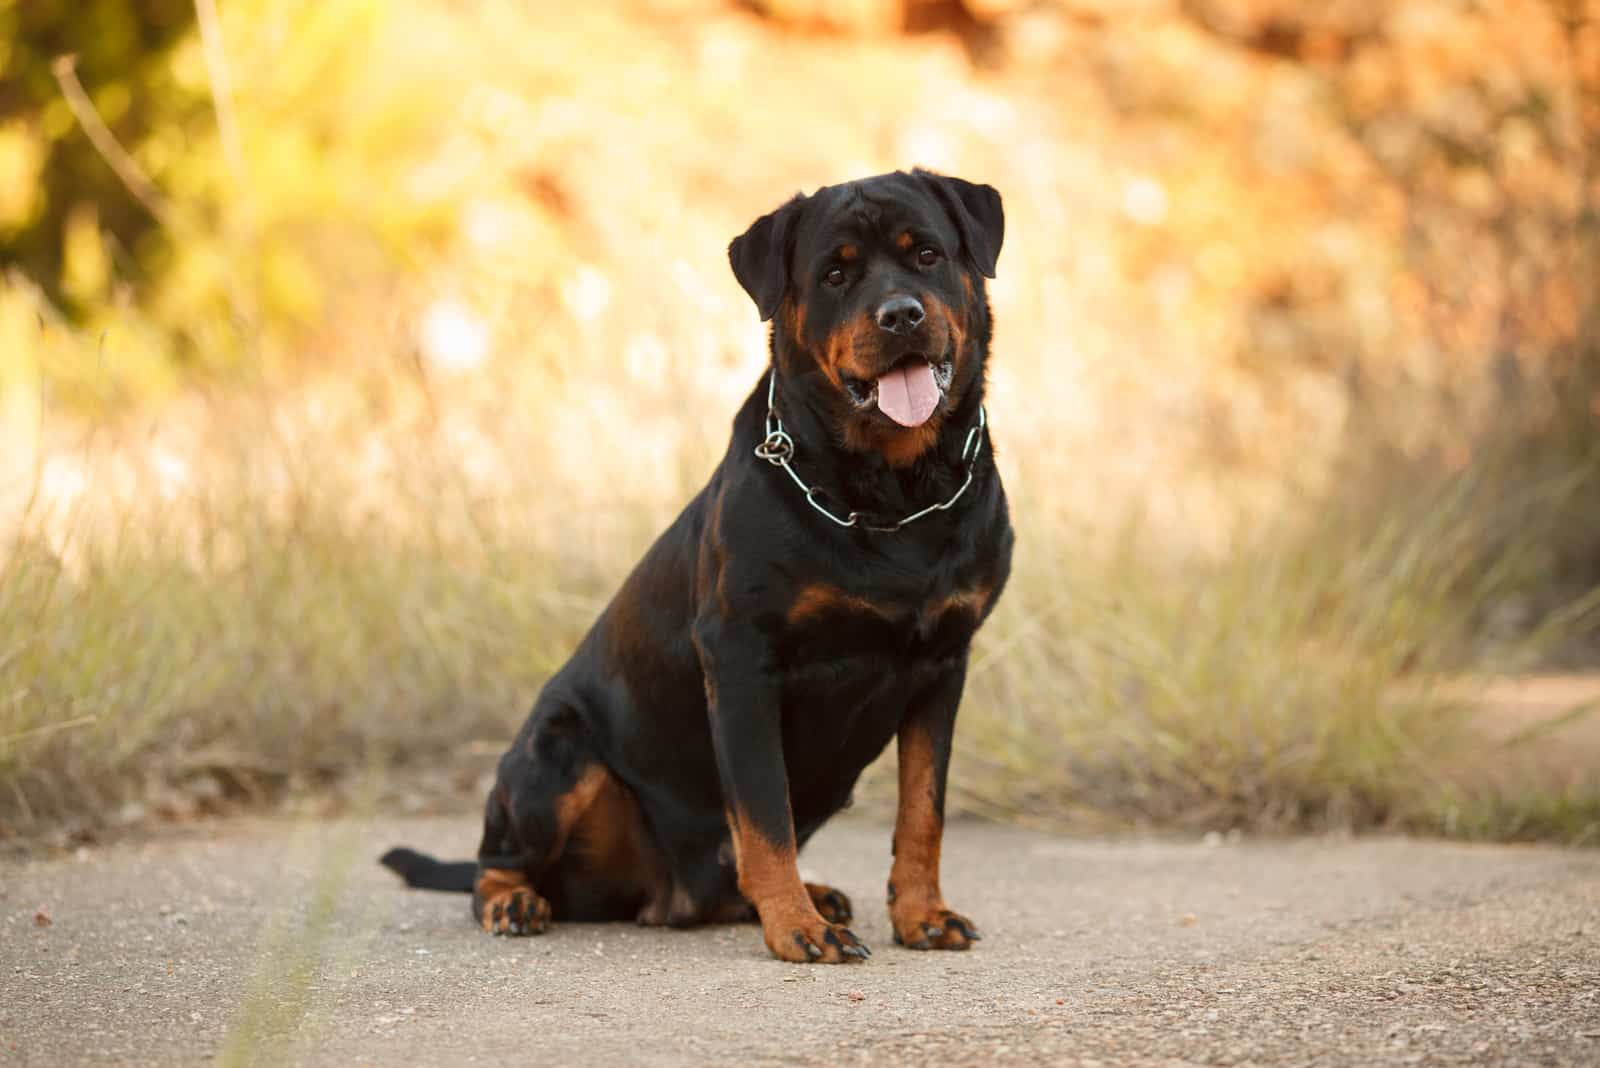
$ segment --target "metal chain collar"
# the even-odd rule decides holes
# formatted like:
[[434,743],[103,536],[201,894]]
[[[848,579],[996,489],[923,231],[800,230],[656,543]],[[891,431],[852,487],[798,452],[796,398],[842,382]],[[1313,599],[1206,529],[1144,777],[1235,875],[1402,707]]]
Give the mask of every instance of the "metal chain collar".
[[965,478],[953,495],[943,502],[931,505],[900,519],[890,526],[875,526],[863,521],[863,513],[854,510],[842,518],[823,504],[818,498],[820,487],[807,484],[794,469],[791,462],[795,454],[794,441],[786,431],[775,409],[775,388],[776,374],[775,369],[769,375],[768,404],[765,424],[767,437],[753,449],[756,456],[782,469],[804,494],[807,502],[818,512],[839,526],[852,527],[859,525],[865,530],[884,533],[894,532],[932,513],[949,509],[962,497],[972,483],[986,428],[986,412],[981,403],[976,423],[969,429],[960,457],[966,465]]

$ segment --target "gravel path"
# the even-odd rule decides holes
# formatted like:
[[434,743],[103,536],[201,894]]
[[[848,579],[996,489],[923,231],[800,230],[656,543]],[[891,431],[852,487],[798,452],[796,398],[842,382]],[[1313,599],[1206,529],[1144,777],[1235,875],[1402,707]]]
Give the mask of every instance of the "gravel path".
[[807,869],[854,895],[860,917],[852,926],[877,952],[862,966],[790,966],[770,960],[751,926],[679,931],[569,924],[533,940],[492,940],[472,928],[463,897],[404,891],[373,859],[393,842],[464,856],[475,844],[476,825],[463,820],[215,823],[184,835],[46,860],[0,862],[0,1064],[185,1063],[224,1057],[264,1064],[930,1064],[1527,1064],[1600,1065],[1600,853],[1549,848],[1473,846],[1394,839],[1249,842],[1063,838],[969,823],[952,827],[945,845],[947,898],[982,924],[986,940],[970,954],[915,953],[892,946],[881,902],[889,829],[849,818],[822,832],[803,859]]

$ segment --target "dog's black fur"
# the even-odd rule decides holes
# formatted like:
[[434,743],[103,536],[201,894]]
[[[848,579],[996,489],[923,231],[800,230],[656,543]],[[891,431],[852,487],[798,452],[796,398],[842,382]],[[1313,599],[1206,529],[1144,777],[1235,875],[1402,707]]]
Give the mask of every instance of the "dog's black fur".
[[[565,666],[548,682],[500,766],[486,809],[478,862],[445,864],[402,848],[382,858],[412,886],[473,892],[473,915],[494,934],[537,933],[553,918],[684,925],[752,918],[753,905],[772,953],[787,960],[853,961],[868,953],[846,927],[851,904],[838,890],[800,882],[795,852],[827,819],[846,805],[860,772],[898,735],[901,789],[888,900],[896,941],[917,948],[965,948],[979,936],[972,922],[946,908],[937,885],[946,769],[972,638],[1006,585],[1013,542],[1007,505],[986,433],[961,499],[893,533],[869,530],[951,497],[968,477],[962,450],[980,417],[991,328],[984,279],[993,276],[1005,229],[1000,196],[990,187],[915,170],[888,174],[800,195],[757,221],[728,249],[734,273],[771,327],[776,409],[794,442],[794,467],[835,515],[864,514],[857,527],[843,528],[815,510],[787,474],[753,453],[766,435],[768,376],[764,373],[734,420],[730,446],[708,483],[645,555]],[[928,423],[904,429],[873,406],[872,383],[902,360],[920,358],[941,371],[944,395]],[[920,305],[920,324],[884,316],[887,302],[909,296]]]

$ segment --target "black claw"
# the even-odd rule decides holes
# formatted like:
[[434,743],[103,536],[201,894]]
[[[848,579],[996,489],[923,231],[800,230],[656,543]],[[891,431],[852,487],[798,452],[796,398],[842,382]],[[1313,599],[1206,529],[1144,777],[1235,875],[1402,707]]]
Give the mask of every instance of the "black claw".
[[816,959],[822,955],[822,950],[807,939],[802,932],[796,931],[793,936],[795,943],[803,948],[810,959]]
[[943,937],[944,932],[943,928],[930,924],[924,923],[922,929],[925,935],[928,940],[938,939]]
[[981,934],[971,921],[959,916],[952,914],[945,917],[944,921],[947,927],[958,931],[969,941],[974,942],[983,940]]
[[894,882],[890,881],[887,885],[887,902],[892,905],[895,901],[896,897],[896,888]]
[[870,951],[863,946],[855,945],[842,947],[841,951],[842,955],[848,958],[864,959],[870,955]]
[[834,930],[830,928],[825,930],[823,937],[825,942],[836,947],[842,947],[843,944]]

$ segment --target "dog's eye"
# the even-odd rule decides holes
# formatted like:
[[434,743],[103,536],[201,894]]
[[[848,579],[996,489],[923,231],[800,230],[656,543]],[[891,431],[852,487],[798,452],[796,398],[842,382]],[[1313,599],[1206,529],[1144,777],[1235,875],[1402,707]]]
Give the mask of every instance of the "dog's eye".
[[823,280],[825,284],[834,287],[842,286],[846,280],[846,275],[842,268],[836,266],[829,269],[824,275]]
[[917,253],[917,262],[923,266],[932,266],[938,262],[940,258],[940,252],[931,246],[923,246]]

